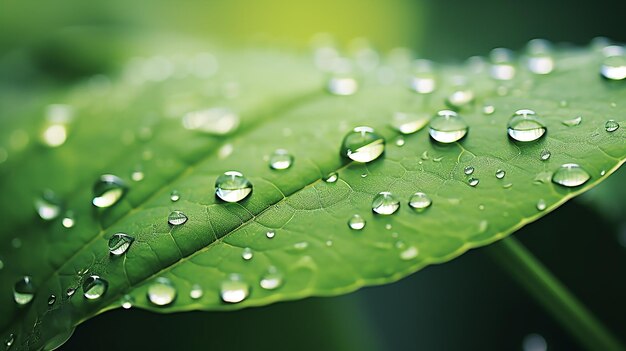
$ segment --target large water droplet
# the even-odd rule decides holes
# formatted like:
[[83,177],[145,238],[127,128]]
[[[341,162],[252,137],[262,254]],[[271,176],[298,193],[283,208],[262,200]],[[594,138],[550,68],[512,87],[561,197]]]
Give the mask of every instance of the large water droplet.
[[564,120],[563,119],[562,124],[569,127],[578,126],[582,121],[582,116],[578,116],[570,119]]
[[381,192],[374,196],[372,203],[372,210],[376,213],[383,215],[390,215],[394,213],[399,209],[400,205],[399,201],[392,193],[384,191],[385,192]]
[[173,190],[170,195],[170,200],[173,202],[178,202],[176,201],[180,200],[180,194],[177,190]]
[[191,288],[190,293],[190,297],[195,300],[200,299],[203,295],[204,293],[202,287],[198,284],[194,284]]
[[223,135],[231,133],[239,126],[240,120],[238,114],[228,108],[220,107],[190,112],[183,117],[182,121],[184,128],[214,135]]
[[92,275],[85,279],[82,286],[83,290],[83,294],[86,299],[92,300],[97,299],[104,295],[108,287],[108,282],[96,275]]
[[527,109],[521,109],[523,110],[518,110],[508,123],[508,135],[513,139],[517,141],[524,142],[534,141],[540,138],[545,134],[547,130],[544,123],[537,117],[534,111]]
[[283,281],[283,275],[278,271],[276,267],[270,266],[266,274],[263,275],[259,283],[262,288],[268,290],[273,290],[278,288],[282,285]]
[[57,218],[61,211],[61,201],[52,190],[45,190],[39,198],[35,199],[34,204],[38,214],[43,220],[49,221]]
[[611,80],[622,80],[626,79],[626,55],[622,54],[606,57],[603,62],[601,68],[601,75],[605,78]]
[[93,198],[92,202],[94,206],[101,208],[106,208],[111,206],[118,202],[126,192],[128,189],[123,180],[115,175],[105,174],[100,177],[93,187]]
[[551,53],[552,49],[552,44],[546,40],[540,39],[534,39],[529,42],[527,48],[527,66],[530,71],[535,74],[543,75],[551,73],[555,67],[555,62]]
[[544,211],[545,210],[547,206],[545,200],[541,199],[537,202],[536,206],[537,210],[542,211]]
[[242,173],[235,171],[228,171],[218,177],[215,182],[216,194],[221,200],[228,202],[239,202],[248,196],[252,191],[253,187],[251,183]]
[[479,179],[471,177],[471,178],[468,179],[468,184],[473,187],[477,186],[479,183]]
[[618,122],[614,120],[608,120],[605,124],[605,130],[608,132],[613,132],[617,130],[620,126]]
[[35,286],[32,281],[32,278],[28,276],[25,276],[15,283],[13,292],[14,294],[14,298],[15,302],[19,305],[25,305],[32,301],[34,297],[36,291]]
[[184,224],[188,219],[188,218],[183,212],[176,210],[171,212],[168,216],[168,223],[173,226],[176,226]]
[[502,169],[498,169],[495,174],[496,178],[499,179],[503,179],[505,177],[506,173],[506,171]]
[[243,249],[242,254],[242,258],[247,261],[252,259],[253,257],[253,250],[247,247]]
[[135,303],[134,298],[130,295],[127,294],[123,296],[121,300],[121,306],[122,308],[127,310],[133,307],[134,303]]
[[325,178],[324,176],[324,181],[327,183],[334,183],[337,181],[339,177],[337,172],[330,172]]
[[464,174],[469,175],[473,174],[474,170],[475,170],[473,166],[466,166],[464,169]]
[[366,224],[366,222],[364,218],[357,214],[355,214],[348,220],[348,225],[351,229],[356,230],[360,230],[364,228]]
[[109,252],[113,255],[117,256],[126,253],[130,246],[134,240],[134,238],[124,233],[117,233],[110,237],[108,244]]
[[551,156],[551,152],[549,150],[545,150],[545,149],[541,151],[540,158],[543,162],[544,161],[548,160]]
[[572,163],[568,163],[560,166],[554,173],[552,177],[552,181],[557,184],[568,187],[576,187],[582,185],[590,179],[590,174],[577,164]]
[[244,300],[249,294],[249,288],[248,284],[244,282],[240,276],[236,274],[231,274],[221,285],[221,289],[220,294],[223,301],[229,303],[238,303]]
[[376,159],[384,152],[385,146],[385,140],[375,132],[371,127],[361,126],[355,128],[344,137],[341,149],[341,155],[355,161],[365,163],[370,162]]
[[468,125],[456,112],[449,110],[443,110],[438,112],[436,116],[430,121],[430,129],[429,131],[431,138],[441,143],[450,143],[458,141],[466,135],[468,131]]
[[428,196],[428,195],[422,192],[417,192],[411,196],[409,200],[409,206],[417,211],[422,211],[431,206],[432,202],[432,201]]
[[295,158],[287,150],[283,149],[276,149],[270,157],[269,161],[271,169],[279,170],[283,170],[289,168],[292,164]]
[[150,302],[155,305],[160,306],[165,306],[171,303],[176,299],[177,293],[176,289],[172,283],[168,278],[160,277],[153,282],[149,285],[147,295]]

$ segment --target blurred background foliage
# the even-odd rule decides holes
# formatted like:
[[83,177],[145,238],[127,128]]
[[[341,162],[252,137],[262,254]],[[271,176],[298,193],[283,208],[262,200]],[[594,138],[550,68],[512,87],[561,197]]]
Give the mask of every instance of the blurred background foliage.
[[[114,77],[126,60],[134,56],[173,52],[192,41],[230,47],[258,45],[269,40],[306,51],[315,33],[332,33],[342,47],[355,38],[366,38],[382,52],[399,46],[411,48],[417,55],[441,61],[460,61],[471,55],[485,55],[496,46],[519,50],[533,37],[584,45],[598,35],[622,42],[626,41],[623,19],[626,2],[604,0],[592,2],[485,0],[418,0],[347,0],[289,1],[285,0],[167,1],[0,0],[0,109],[4,126],[10,126],[11,111],[40,96],[62,96],[63,90],[72,83],[100,73]],[[574,350],[578,348],[557,324],[480,250],[475,250],[448,264],[430,267],[393,285],[370,288],[336,298],[315,298],[229,313],[197,313],[156,315],[140,311],[112,311],[81,325],[63,350],[158,349],[351,350],[543,350],[543,339],[551,350]],[[626,335],[626,280],[619,278],[626,264],[626,228],[623,191],[618,193],[626,173],[622,170],[582,200],[569,203],[545,218],[519,231],[517,236],[620,337]]]

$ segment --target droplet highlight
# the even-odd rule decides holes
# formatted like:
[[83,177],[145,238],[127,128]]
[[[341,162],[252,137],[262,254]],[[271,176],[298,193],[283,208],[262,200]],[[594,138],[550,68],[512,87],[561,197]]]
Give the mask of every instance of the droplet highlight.
[[100,177],[93,187],[93,197],[92,202],[94,206],[101,208],[107,208],[112,206],[118,202],[121,199],[128,189],[123,180],[115,175],[105,174]]

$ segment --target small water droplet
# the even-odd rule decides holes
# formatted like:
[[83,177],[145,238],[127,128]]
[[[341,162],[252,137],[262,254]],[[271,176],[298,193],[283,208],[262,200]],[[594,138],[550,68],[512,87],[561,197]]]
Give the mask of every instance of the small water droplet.
[[131,177],[132,180],[136,182],[142,181],[144,178],[144,174],[142,171],[138,170],[132,172]]
[[471,178],[468,179],[468,184],[473,187],[477,186],[479,183],[479,179],[471,177]]
[[426,150],[421,154],[420,158],[423,160],[428,160],[429,158],[428,150]]
[[548,160],[551,156],[551,152],[548,150],[545,149],[541,151],[540,158],[543,162],[544,161]]
[[392,224],[388,223],[385,225],[385,229],[390,230],[392,229]]
[[578,126],[582,121],[582,116],[579,116],[574,118],[565,120],[562,121],[562,124],[569,127]]
[[244,282],[240,276],[236,274],[231,274],[221,285],[221,290],[220,294],[223,301],[227,303],[238,303],[246,299],[249,294],[249,288],[248,284]]
[[466,135],[469,129],[467,124],[456,112],[448,110],[443,110],[438,112],[436,116],[430,121],[430,129],[429,131],[431,138],[441,143],[450,143],[458,141]]
[[119,201],[128,189],[123,180],[115,175],[105,174],[100,177],[93,187],[93,198],[92,202],[94,206],[101,208],[107,208],[113,205]]
[[376,213],[383,215],[390,215],[396,212],[400,208],[400,203],[396,197],[392,193],[384,191],[385,192],[381,192],[374,196],[372,203],[372,210]]
[[495,111],[495,106],[491,105],[484,105],[483,108],[483,113],[486,115],[492,115]]
[[459,109],[466,105],[470,104],[474,99],[474,92],[470,89],[464,85],[460,85],[455,87],[452,93],[447,97],[446,101],[447,105],[452,108]]
[[240,119],[237,113],[228,108],[222,107],[216,107],[208,109],[190,112],[183,117],[182,121],[184,128],[213,135],[226,135],[236,130],[240,123]]
[[414,91],[420,94],[427,94],[431,93],[435,90],[436,86],[436,78],[432,68],[432,62],[424,59],[414,61],[414,73],[410,80],[410,88]]
[[385,140],[375,132],[371,127],[361,126],[355,128],[346,135],[343,140],[341,150],[341,155],[355,161],[365,163],[370,162],[376,159],[384,152],[385,146]]
[[49,306],[55,305],[54,304],[56,301],[56,296],[53,294],[52,293],[49,297],[47,302]]
[[338,179],[339,177],[337,172],[332,172],[330,173],[324,177],[324,181],[327,183],[335,183]]
[[75,219],[74,215],[72,211],[67,211],[63,219],[62,220],[62,226],[69,229],[69,228],[73,228],[75,224]]
[[104,295],[108,288],[108,282],[96,275],[92,275],[85,279],[82,286],[83,290],[83,294],[86,299],[92,300],[97,299]]
[[426,113],[415,113],[395,112],[392,117],[391,126],[399,132],[403,134],[412,134],[420,130],[427,125],[430,120],[430,115]]
[[127,294],[123,296],[120,302],[121,302],[121,306],[122,308],[127,310],[133,307],[134,303],[135,303],[134,298],[130,295]]
[[263,275],[259,283],[262,288],[268,290],[274,290],[282,286],[283,282],[283,275],[279,273],[276,267],[270,266],[266,274]]
[[147,293],[148,299],[152,304],[159,306],[164,306],[168,305],[174,301],[177,295],[176,289],[172,283],[168,278],[160,277],[156,278],[154,282],[150,283]]
[[552,181],[557,184],[568,187],[576,187],[582,185],[590,179],[590,174],[577,164],[571,163],[561,165],[552,176]]
[[242,254],[242,258],[247,261],[253,258],[253,250],[247,247],[245,249],[244,247]]
[[15,334],[11,333],[11,335],[10,333],[4,343],[5,347],[5,351],[8,351],[12,346],[15,340]]
[[175,210],[177,211],[172,211],[168,216],[168,223],[173,226],[176,226],[184,224],[188,219],[188,218],[183,212],[179,211]]
[[363,178],[365,178],[369,175],[366,173],[364,173],[360,175],[362,179]]
[[40,198],[35,199],[34,204],[36,210],[39,216],[44,220],[48,221],[56,219],[59,215],[61,211],[61,201],[52,190],[44,190]]
[[618,122],[614,120],[607,120],[605,124],[605,130],[608,132],[613,132],[617,130],[620,126]]
[[508,135],[513,139],[517,141],[524,142],[534,141],[542,137],[546,133],[547,129],[544,123],[540,120],[539,120],[534,111],[527,109],[523,109],[515,112],[515,114],[508,123]]
[[190,294],[190,298],[195,300],[200,299],[203,295],[204,293],[202,288],[199,284],[195,284],[191,287]]
[[400,258],[403,260],[410,260],[416,258],[419,254],[419,250],[414,246],[410,246],[401,251],[400,254]]
[[355,214],[348,220],[348,225],[351,229],[356,230],[360,230],[364,228],[366,224],[366,222],[364,218],[357,214]]
[[173,202],[178,202],[176,201],[180,200],[180,194],[177,190],[173,190],[170,195],[170,200]]
[[441,162],[444,157],[442,156],[438,157],[434,157],[433,160],[435,162]]
[[355,77],[348,73],[337,73],[332,75],[328,81],[327,88],[330,93],[334,95],[341,96],[347,96],[355,94],[358,90],[359,84]]
[[541,199],[537,202],[536,206],[537,210],[542,211],[544,211],[545,210],[547,206],[545,200]]
[[478,209],[482,211],[485,209],[485,205],[483,204],[479,204]]
[[277,149],[272,154],[269,159],[270,167],[276,170],[284,170],[291,167],[292,163],[293,165],[294,157],[287,150],[283,149]]
[[600,173],[601,176],[604,176],[606,173],[605,169],[604,171],[603,169]]
[[603,77],[610,80],[622,80],[626,79],[626,55],[621,54],[610,56],[605,58],[602,64],[600,72]]
[[505,189],[508,189],[512,187],[514,185],[511,183],[506,183],[501,186]]
[[399,147],[404,146],[405,142],[405,140],[402,136],[398,136],[395,140],[395,145]]
[[271,239],[275,237],[276,233],[274,230],[270,230],[266,232],[266,237],[269,239]]
[[127,252],[127,251],[134,240],[134,238],[124,233],[115,233],[109,240],[108,245],[110,254],[117,256],[121,255]]
[[36,290],[34,285],[30,276],[25,276],[15,283],[13,291],[14,297],[15,302],[19,305],[25,305],[32,301],[34,297]]
[[502,169],[498,169],[495,174],[496,178],[499,179],[503,179],[505,177],[506,173],[506,171]]
[[74,295],[76,291],[76,288],[70,287],[71,288],[67,288],[66,293],[67,296],[70,297]]
[[428,196],[428,195],[422,192],[416,192],[410,197],[409,202],[409,206],[417,211],[422,211],[431,206],[432,202],[432,201]]
[[216,178],[215,187],[216,189],[215,194],[222,200],[228,202],[238,202],[244,199],[251,193],[253,188],[252,184],[242,173],[235,171],[228,171]]
[[516,69],[513,63],[513,54],[511,50],[502,48],[496,48],[491,51],[490,56],[492,63],[490,73],[492,77],[497,80],[510,80],[514,78],[516,73]]
[[551,73],[555,67],[555,63],[554,59],[550,53],[546,52],[531,52],[527,58],[527,66],[530,71],[535,74],[544,75]]
[[473,174],[474,170],[475,170],[474,167],[470,166],[466,166],[464,169],[464,173],[467,175],[469,175]]
[[303,250],[307,248],[308,248],[309,244],[308,242],[298,242],[293,245],[294,249],[299,250]]

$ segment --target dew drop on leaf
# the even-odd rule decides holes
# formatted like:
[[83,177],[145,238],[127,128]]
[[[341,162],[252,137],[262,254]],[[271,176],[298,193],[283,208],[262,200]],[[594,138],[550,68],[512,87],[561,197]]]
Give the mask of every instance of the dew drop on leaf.
[[459,85],[454,88],[452,93],[447,97],[446,101],[447,105],[453,108],[457,109],[461,108],[466,105],[470,104],[474,99],[474,93],[471,89],[464,85]]
[[483,108],[483,113],[486,115],[492,115],[495,111],[495,107],[492,105],[484,105]]
[[349,219],[348,224],[349,228],[350,228],[354,230],[360,230],[364,228],[366,224],[366,222],[359,214],[355,214]]
[[47,221],[53,220],[57,218],[60,214],[62,205],[61,206],[61,201],[53,191],[49,190],[44,190],[42,194],[39,198],[35,199],[34,204],[36,210],[40,218]]
[[278,271],[276,267],[271,266],[265,274],[261,278],[259,284],[263,289],[270,290],[274,290],[282,286],[283,282],[283,275]]
[[469,175],[473,174],[474,170],[475,170],[474,167],[470,166],[466,166],[464,169],[464,174]]
[[145,176],[143,172],[139,170],[135,170],[137,171],[132,172],[131,177],[132,180],[136,182],[142,181],[143,180]]
[[127,251],[134,240],[134,238],[124,233],[117,233],[112,235],[108,242],[108,246],[110,254],[117,256],[121,255],[127,252]]
[[620,126],[618,122],[614,120],[607,120],[605,124],[605,130],[608,132],[613,132],[617,130]]
[[190,295],[190,298],[195,300],[199,299],[203,296],[204,292],[202,288],[199,284],[194,284],[191,288],[189,295]]
[[324,177],[324,181],[327,183],[335,183],[338,179],[339,177],[337,172],[331,172]]
[[120,304],[122,308],[127,310],[133,307],[134,303],[135,303],[134,298],[130,295],[127,294],[123,296],[120,301]]
[[496,178],[499,179],[503,179],[505,177],[506,173],[506,171],[502,169],[498,169],[495,174]]
[[240,123],[240,119],[237,113],[228,108],[222,107],[213,108],[195,111],[187,113],[182,119],[183,127],[187,129],[201,132],[213,135],[226,135],[236,130]]
[[605,58],[602,64],[600,72],[603,77],[610,80],[622,80],[626,79],[626,54],[617,54]]
[[549,150],[545,150],[545,149],[541,151],[540,158],[543,162],[544,161],[548,160],[551,156],[551,152]]
[[552,182],[567,187],[576,187],[582,185],[590,179],[590,174],[577,164],[571,163],[561,165],[552,176]]
[[473,187],[477,186],[479,183],[479,179],[472,177],[468,179],[468,184]]
[[372,203],[372,210],[376,213],[383,215],[390,215],[396,212],[400,208],[400,203],[398,199],[390,192],[385,191],[381,192],[374,196]]
[[398,136],[395,140],[395,144],[396,146],[401,147],[405,145],[405,140],[402,136]]
[[168,216],[168,223],[173,226],[176,226],[184,224],[188,219],[188,218],[183,212],[176,210],[177,211],[172,211]]
[[265,233],[267,234],[265,234],[268,239],[271,239],[275,237],[276,233],[274,230],[270,230]]
[[400,253],[400,258],[403,260],[410,260],[416,258],[419,254],[419,250],[414,246],[410,246],[403,249]]
[[565,120],[562,121],[562,124],[569,127],[578,126],[582,121],[582,117],[580,116],[577,117]]
[[170,200],[173,202],[178,202],[176,201],[180,200],[180,194],[177,190],[173,190],[170,195]]
[[245,249],[244,247],[242,254],[242,258],[247,261],[252,259],[253,257],[253,250],[247,247]]
[[98,299],[103,296],[106,292],[108,288],[108,282],[97,275],[93,275],[86,278],[82,285],[84,297],[90,300]]
[[410,80],[410,88],[417,93],[422,94],[428,94],[433,92],[436,88],[436,78],[432,67],[433,65],[431,61],[422,59],[414,61],[414,72]]
[[52,148],[58,147],[62,145],[66,142],[68,135],[67,125],[60,123],[49,123],[45,128],[41,135],[41,140],[45,146]]
[[249,285],[242,280],[241,276],[235,274],[231,274],[226,280],[221,283],[220,295],[222,300],[227,303],[237,303],[241,302],[247,298],[249,294]]
[[547,205],[546,204],[545,200],[541,199],[537,202],[536,206],[537,210],[542,211],[544,211],[545,210]]
[[13,291],[14,301],[19,305],[25,305],[32,301],[34,297],[36,290],[34,285],[30,276],[25,276],[15,283]]
[[490,54],[490,58],[492,63],[490,73],[492,78],[499,80],[510,80],[514,78],[516,73],[516,69],[513,63],[513,54],[511,50],[502,48],[497,48],[492,50]]
[[56,296],[53,294],[52,294],[48,297],[48,301],[47,302],[49,306],[55,305],[54,304],[56,301]]
[[66,293],[67,296],[70,297],[74,295],[76,291],[76,288],[69,287],[71,288],[67,288]]
[[431,138],[440,143],[450,143],[458,141],[466,135],[468,131],[468,125],[456,112],[449,110],[440,110],[437,114],[430,122],[429,131]]
[[384,152],[385,146],[385,140],[370,127],[361,126],[355,128],[346,135],[343,140],[341,150],[341,155],[355,161],[363,163],[371,162],[379,157]]
[[94,206],[101,208],[107,208],[117,203],[127,191],[127,187],[122,179],[114,175],[106,174],[100,177],[93,187],[93,197],[92,202]]
[[67,211],[63,219],[62,220],[62,226],[69,229],[69,228],[73,228],[75,224],[75,219],[74,215],[72,211]]
[[148,287],[147,296],[149,301],[153,304],[157,306],[164,306],[168,305],[174,301],[177,295],[177,290],[169,279],[164,277],[160,277],[155,279]]
[[517,141],[524,142],[534,141],[542,137],[546,133],[547,129],[545,125],[536,115],[534,111],[527,109],[523,109],[515,112],[514,116],[511,119],[508,124],[508,135],[513,139]]
[[215,186],[216,190],[215,191],[216,195],[222,200],[226,202],[238,202],[244,199],[251,193],[253,188],[252,184],[242,173],[235,171],[228,171],[216,178]]
[[290,154],[287,150],[283,149],[276,149],[270,157],[269,161],[270,163],[270,168],[277,170],[284,170],[290,168],[293,163],[294,159],[293,155]]
[[427,125],[430,119],[430,115],[426,113],[399,112],[395,112],[392,116],[391,126],[396,130],[402,134],[412,134],[420,130]]
[[428,195],[422,192],[416,192],[410,197],[409,202],[409,206],[415,210],[418,211],[422,211],[431,206],[432,202],[432,201]]
[[12,333],[8,335],[8,336],[4,342],[5,350],[6,351],[10,350],[15,340],[15,334]]

